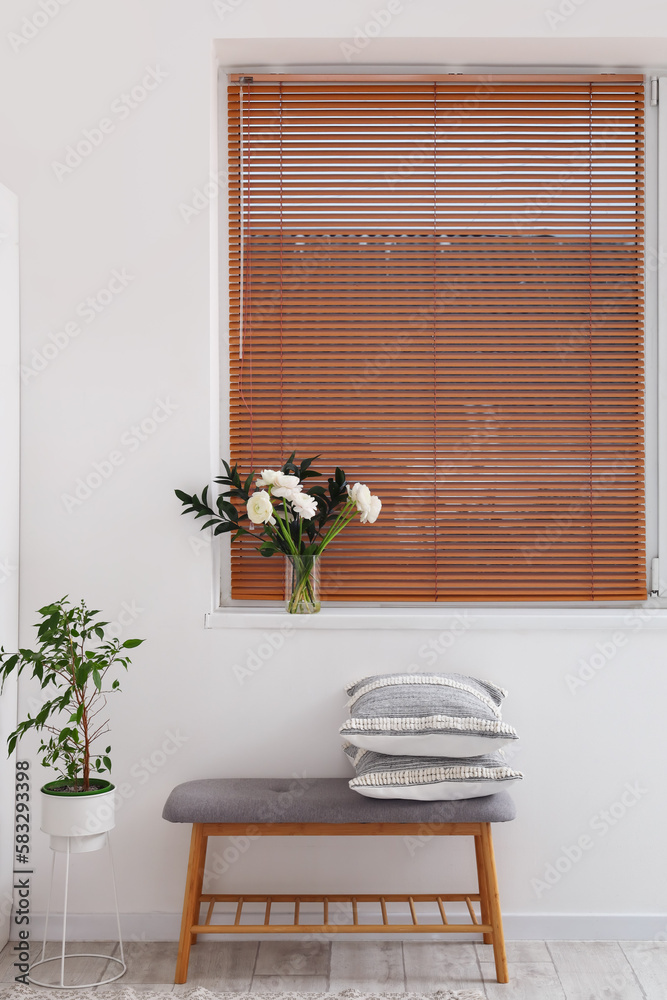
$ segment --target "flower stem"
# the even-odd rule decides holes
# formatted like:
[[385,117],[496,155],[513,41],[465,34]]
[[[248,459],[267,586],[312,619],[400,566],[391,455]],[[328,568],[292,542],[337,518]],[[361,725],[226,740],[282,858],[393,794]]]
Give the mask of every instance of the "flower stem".
[[351,511],[348,515],[345,520],[342,520],[345,510],[344,510],[325,537],[319,547],[318,552],[319,553],[323,552],[326,547],[353,519],[357,509]]
[[288,613],[310,613],[319,611],[320,603],[316,593],[313,578],[313,573],[316,568],[315,559],[318,557],[308,557],[304,560],[300,555],[286,557],[290,562],[289,575],[291,592],[288,599],[287,606]]
[[288,527],[286,502],[283,498],[283,507],[285,515],[285,520],[284,524],[281,517],[277,517],[276,521],[279,526],[281,534],[287,543],[287,547],[292,550],[292,553],[296,554],[297,550]]

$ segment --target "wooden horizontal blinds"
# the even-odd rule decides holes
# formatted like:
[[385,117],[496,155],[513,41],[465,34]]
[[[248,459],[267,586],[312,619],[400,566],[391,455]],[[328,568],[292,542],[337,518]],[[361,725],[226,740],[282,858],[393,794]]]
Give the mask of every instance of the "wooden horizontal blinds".
[[[256,79],[229,85],[231,458],[244,469],[278,466],[294,450],[329,475],[336,464],[380,496],[384,506],[376,525],[351,525],[326,552],[323,568],[323,596],[333,600],[390,601],[525,600],[625,600],[646,598],[643,445],[643,78],[638,76],[452,77],[432,79]],[[232,559],[232,596],[243,600],[280,597],[282,566],[235,542]]]

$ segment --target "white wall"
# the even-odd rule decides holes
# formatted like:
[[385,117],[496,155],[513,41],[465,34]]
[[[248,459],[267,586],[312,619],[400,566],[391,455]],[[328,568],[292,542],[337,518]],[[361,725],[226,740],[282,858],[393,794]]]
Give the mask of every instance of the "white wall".
[[[127,932],[148,938],[177,933],[189,830],[162,822],[161,807],[172,785],[189,778],[219,775],[345,775],[336,732],[343,715],[342,684],[365,669],[401,669],[420,661],[419,648],[440,631],[299,631],[244,685],[233,673],[265,637],[259,629],[203,630],[211,583],[209,550],[194,551],[195,524],[182,518],[172,488],[199,488],[210,472],[210,230],[206,210],[186,225],[179,210],[207,183],[211,159],[211,53],[214,38],[289,38],[342,39],[356,36],[382,2],[239,0],[216,6],[206,0],[101,0],[94,4],[71,0],[24,45],[15,36],[40,7],[26,0],[5,0],[2,13],[5,53],[0,65],[0,164],[3,180],[19,194],[22,206],[23,426],[21,642],[30,643],[35,608],[61,595],[82,596],[123,625],[122,637],[146,637],[113,708],[114,780],[128,786],[115,835]],[[663,832],[666,819],[662,749],[667,678],[663,669],[663,632],[626,628],[627,643],[574,694],[565,679],[610,639],[606,630],[537,632],[469,630],[437,665],[490,677],[512,690],[506,713],[524,737],[516,762],[526,771],[517,822],[496,832],[507,931],[516,936],[650,936],[667,925]],[[426,37],[424,61],[462,58],[481,63],[506,51],[513,61],[650,63],[665,46],[667,9],[650,1],[589,0],[553,27],[545,15],[557,2],[404,0],[404,10],[385,30],[398,60],[403,37]],[[247,888],[432,888],[435,868],[452,884],[461,884],[471,864],[453,844],[429,842],[413,853],[401,842],[269,842],[254,845],[225,876],[227,885]],[[94,884],[103,856],[84,857],[71,905],[79,913],[107,914],[111,904]],[[105,117],[112,126],[81,164],[57,177],[52,165]],[[587,832],[594,844],[554,885],[543,889],[532,884]],[[126,118],[115,102],[150,70],[167,75]],[[48,862],[45,838],[35,837],[35,913],[44,909]],[[66,498],[97,467],[102,484],[78,504]],[[75,932],[90,937],[112,933],[102,917],[74,922]],[[84,302],[111,282],[118,293],[96,314]],[[151,416],[158,403],[161,422],[140,441],[132,428]],[[627,785],[638,785],[637,802],[618,807]],[[611,808],[620,818],[606,830],[598,814]],[[160,748],[175,733],[182,745],[168,756]],[[375,41],[364,48],[364,60],[379,62]],[[328,50],[340,62],[340,44],[329,41]],[[118,466],[105,464],[113,451],[121,456]]]
[[[0,520],[0,645],[7,650],[15,650],[18,638],[19,486],[19,383],[17,373],[19,353],[18,199],[15,194],[0,184]],[[6,737],[16,726],[17,685],[13,676],[5,685],[0,698],[0,948],[9,937],[12,894],[14,803],[14,767],[4,750]]]

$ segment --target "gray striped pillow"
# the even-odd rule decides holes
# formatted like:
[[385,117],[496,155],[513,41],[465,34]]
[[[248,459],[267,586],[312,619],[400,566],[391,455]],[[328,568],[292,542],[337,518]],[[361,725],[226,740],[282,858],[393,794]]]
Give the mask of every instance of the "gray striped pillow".
[[382,674],[365,677],[347,688],[349,717],[339,732],[349,742],[358,747],[387,754],[434,757],[474,757],[497,750],[519,738],[514,728],[501,721],[501,704],[507,692],[492,683],[461,674]]
[[349,782],[350,788],[366,797],[387,799],[396,798],[428,801],[465,799],[484,796],[506,789],[523,778],[523,774],[508,767],[502,751],[473,758],[445,758],[386,755],[358,748],[346,743],[342,747],[355,768],[357,776]]

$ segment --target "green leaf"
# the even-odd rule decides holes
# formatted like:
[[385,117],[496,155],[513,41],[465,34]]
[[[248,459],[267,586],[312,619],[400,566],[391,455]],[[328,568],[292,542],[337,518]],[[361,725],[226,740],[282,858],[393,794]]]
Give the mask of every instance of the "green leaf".
[[175,489],[175,495],[184,503],[192,504],[192,496],[187,494],[181,490]]
[[3,673],[8,674],[14,669],[19,659],[19,654],[13,654],[7,658],[4,662]]
[[233,504],[225,500],[222,497],[218,497],[216,502],[218,509],[221,514],[224,512],[231,520],[238,521],[238,510]]
[[122,643],[122,648],[135,648],[141,644],[146,640],[140,639],[129,639]]
[[94,684],[98,691],[100,691],[102,683],[101,679],[101,675],[97,669],[93,669],[92,675]]
[[214,531],[214,535],[216,535],[230,531],[235,530],[237,526],[236,524],[228,521],[219,524]]

